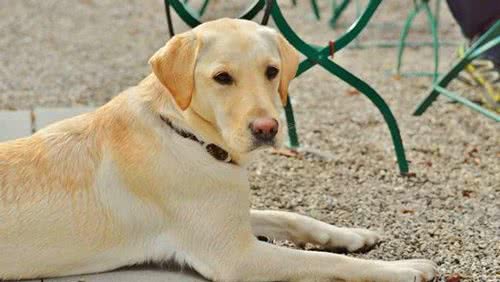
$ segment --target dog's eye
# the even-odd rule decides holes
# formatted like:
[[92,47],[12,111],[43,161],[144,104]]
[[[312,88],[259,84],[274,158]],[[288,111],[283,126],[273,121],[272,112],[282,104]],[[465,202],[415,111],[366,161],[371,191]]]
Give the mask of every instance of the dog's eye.
[[271,66],[268,66],[266,70],[266,77],[270,80],[274,79],[277,75],[279,73],[279,69],[275,67]]
[[233,83],[233,78],[226,72],[221,72],[214,76],[213,79],[220,84],[225,85],[229,85]]

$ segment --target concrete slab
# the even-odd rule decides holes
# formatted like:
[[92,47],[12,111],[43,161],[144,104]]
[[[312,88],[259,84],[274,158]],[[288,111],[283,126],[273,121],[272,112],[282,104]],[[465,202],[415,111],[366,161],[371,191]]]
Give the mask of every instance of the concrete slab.
[[31,129],[31,111],[0,111],[0,142],[19,138],[28,136],[32,134]]
[[38,130],[58,121],[72,117],[95,110],[95,108],[91,107],[83,107],[61,108],[44,108],[40,107],[34,109],[34,115],[35,119],[34,126],[35,130]]
[[140,269],[134,268],[132,269],[127,269],[97,274],[85,275],[48,279],[43,279],[43,282],[138,282],[136,281],[145,282],[206,282],[208,281],[196,274],[189,272],[175,272],[171,270],[156,268],[148,268]]
[[43,280],[39,279],[35,279],[37,280],[0,280],[0,281],[5,282],[20,282],[18,281],[25,282],[43,282]]

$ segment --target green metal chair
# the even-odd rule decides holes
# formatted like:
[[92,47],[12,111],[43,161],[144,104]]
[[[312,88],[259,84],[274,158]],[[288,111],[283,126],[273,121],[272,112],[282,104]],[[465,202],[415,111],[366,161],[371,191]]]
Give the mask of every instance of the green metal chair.
[[498,122],[500,121],[500,115],[485,108],[446,89],[447,85],[458,76],[460,72],[466,68],[473,60],[491,48],[500,44],[500,19],[494,25],[475,42],[470,47],[465,53],[463,57],[453,66],[449,72],[441,76],[432,86],[429,94],[419,105],[413,114],[420,117],[437,98],[441,94],[452,100],[462,104]]
[[[302,40],[292,29],[285,19],[279,7],[275,0],[257,0],[251,6],[240,18],[249,19],[253,17],[265,6],[268,13],[264,13],[264,18],[270,14],[277,27],[286,39],[300,52],[308,58],[300,63],[296,76],[299,76],[314,66],[319,65],[331,74],[336,76],[355,88],[363,94],[378,108],[387,124],[392,138],[400,172],[405,176],[408,172],[408,163],[406,159],[404,148],[397,123],[391,111],[385,102],[372,87],[328,58],[347,46],[350,42],[354,40],[364,28],[378,7],[382,0],[370,0],[366,8],[354,24],[336,41],[330,41],[326,47],[322,47],[309,44]],[[186,5],[177,0],[164,0],[167,10],[167,14],[170,6],[174,8],[177,13],[186,23],[192,27],[199,25],[202,22],[197,18],[195,13],[190,12]],[[300,146],[296,129],[294,116],[290,97],[285,108],[285,112],[288,124],[289,144],[291,148],[296,148]]]

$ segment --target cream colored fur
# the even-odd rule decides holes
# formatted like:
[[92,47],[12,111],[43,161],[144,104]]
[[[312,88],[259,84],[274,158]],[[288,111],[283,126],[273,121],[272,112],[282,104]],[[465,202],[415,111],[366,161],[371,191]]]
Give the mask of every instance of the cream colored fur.
[[[256,149],[247,125],[257,117],[279,118],[279,110],[286,99],[287,88],[297,69],[298,55],[280,35],[271,29],[247,21],[223,19],[201,25],[192,31],[176,36],[154,55],[150,62],[154,72],[136,86],[124,92],[96,111],[57,123],[39,131],[31,137],[0,144],[0,279],[38,278],[107,271],[123,266],[149,261],[163,261],[171,259],[191,266],[205,277],[217,281],[424,281],[434,278],[436,266],[428,260],[413,260],[389,262],[364,260],[330,253],[290,249],[258,241],[256,235],[289,240],[298,244],[313,243],[325,248],[344,248],[353,252],[373,245],[380,240],[375,232],[362,229],[339,228],[301,215],[286,212],[250,210],[249,192],[246,165]],[[160,115],[167,117],[178,127],[186,129],[205,141],[217,144],[229,152],[238,165],[227,164],[216,160],[197,143],[181,137],[160,119]],[[212,77],[221,72],[228,72],[234,79],[233,85],[219,85]],[[270,64],[280,70],[277,79],[268,79],[264,73]],[[281,120],[276,144],[281,142],[284,127]]]

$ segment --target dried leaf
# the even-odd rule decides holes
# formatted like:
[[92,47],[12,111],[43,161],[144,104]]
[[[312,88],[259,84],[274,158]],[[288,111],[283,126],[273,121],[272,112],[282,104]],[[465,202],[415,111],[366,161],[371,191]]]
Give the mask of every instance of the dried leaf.
[[298,152],[296,150],[285,148],[281,148],[279,149],[273,149],[271,150],[271,154],[280,155],[288,157],[298,157],[300,156]]
[[415,214],[415,210],[409,209],[403,209],[402,212],[404,214]]
[[474,157],[475,153],[478,153],[478,149],[477,148],[473,148],[473,149],[467,152],[467,156],[471,158]]
[[350,96],[356,96],[360,94],[361,93],[357,90],[353,88],[349,88],[346,92],[347,95]]
[[448,282],[460,282],[462,277],[461,278],[460,274],[451,274],[453,275],[449,275],[445,277],[445,281]]
[[414,172],[406,172],[408,173],[404,173],[403,176],[411,178],[412,177],[416,177],[416,173]]
[[472,196],[471,195],[475,193],[474,191],[470,190],[463,190],[462,193],[463,196],[468,198]]

